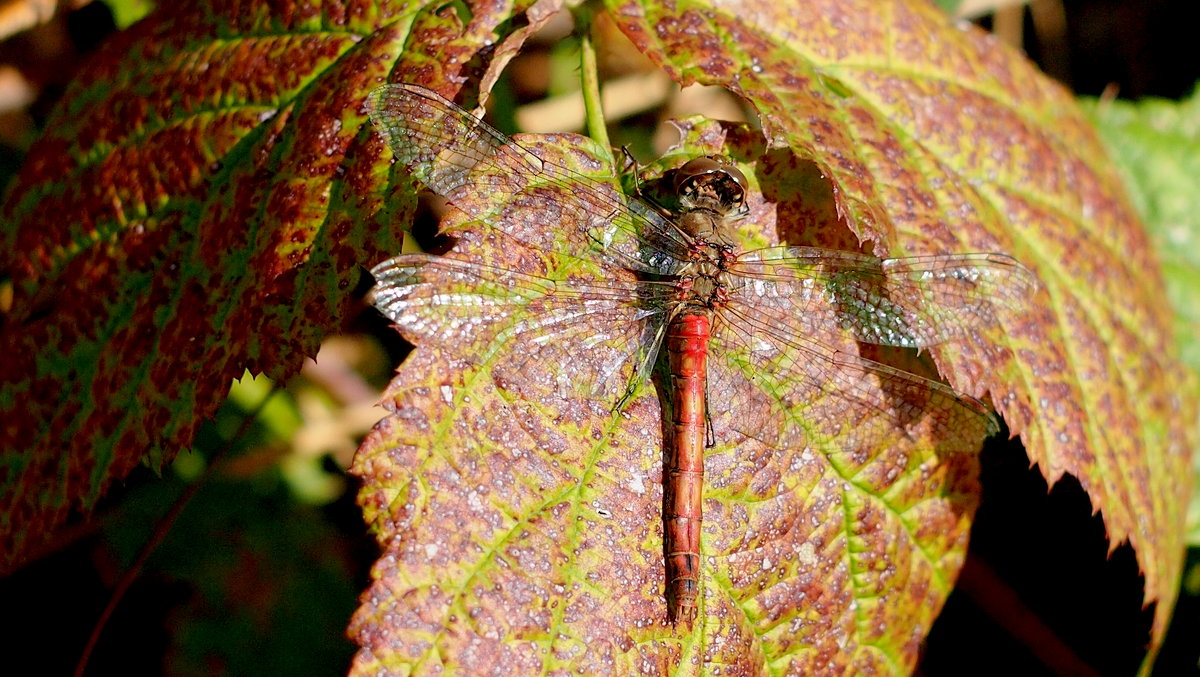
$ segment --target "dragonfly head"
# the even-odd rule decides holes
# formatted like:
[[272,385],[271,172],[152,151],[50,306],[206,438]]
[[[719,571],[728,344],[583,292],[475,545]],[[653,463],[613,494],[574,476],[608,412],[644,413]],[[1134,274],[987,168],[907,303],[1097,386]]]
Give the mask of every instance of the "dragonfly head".
[[676,170],[674,184],[682,209],[707,209],[730,215],[743,215],[746,211],[745,199],[747,182],[743,173],[725,157],[712,155],[692,159]]

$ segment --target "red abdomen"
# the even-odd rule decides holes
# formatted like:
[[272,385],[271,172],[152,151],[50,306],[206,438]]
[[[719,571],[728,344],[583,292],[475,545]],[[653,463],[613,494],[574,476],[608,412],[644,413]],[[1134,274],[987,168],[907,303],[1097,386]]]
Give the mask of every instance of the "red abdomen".
[[702,515],[703,465],[706,423],[706,365],[710,326],[708,314],[687,312],[673,319],[668,331],[667,346],[670,361],[673,434],[668,443],[668,454],[664,472],[665,507],[664,512],[664,536],[666,555],[667,594],[669,613],[673,622],[683,622],[690,628],[696,616],[700,559],[699,552]]

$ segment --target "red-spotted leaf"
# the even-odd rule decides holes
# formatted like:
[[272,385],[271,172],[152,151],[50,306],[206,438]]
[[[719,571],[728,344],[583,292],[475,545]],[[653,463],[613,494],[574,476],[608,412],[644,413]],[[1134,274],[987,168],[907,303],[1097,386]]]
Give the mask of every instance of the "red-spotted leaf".
[[1200,295],[1200,192],[1194,191],[1195,177],[1200,175],[1200,131],[1194,122],[1200,118],[1200,90],[1187,99],[1176,101],[1148,98],[1135,102],[1116,100],[1092,100],[1083,102],[1111,154],[1115,157],[1162,262],[1169,300],[1176,314],[1175,334],[1185,362],[1196,372],[1200,372],[1200,305],[1194,302]]
[[211,0],[162,4],[158,11],[106,45],[69,88],[7,197],[0,243],[0,272],[12,285],[15,299],[0,328],[0,550],[6,568],[23,559],[73,510],[89,508],[108,486],[142,461],[158,465],[189,444],[198,421],[215,410],[234,378],[249,370],[280,378],[297,369],[327,329],[338,325],[363,261],[400,248],[395,216],[411,213],[413,201],[382,202],[390,177],[379,140],[364,128],[363,97],[397,69],[437,87],[486,77],[489,65],[499,68],[554,3],[513,7],[349,1],[253,3]]
[[355,674],[420,671],[597,674],[727,669],[754,674],[776,665],[797,675],[908,671],[960,567],[978,492],[975,455],[992,422],[980,404],[934,383],[859,358],[857,340],[923,346],[984,331],[1007,312],[1019,315],[1035,284],[1028,272],[999,255],[880,262],[848,251],[761,249],[786,241],[793,230],[779,216],[803,219],[813,232],[849,234],[838,221],[830,186],[786,155],[767,154],[758,132],[702,122],[658,168],[675,169],[690,157],[720,153],[747,160],[748,214],[731,225],[730,273],[741,278],[713,301],[706,384],[712,445],[705,454],[697,622],[672,624],[663,588],[674,573],[664,566],[665,467],[677,415],[668,408],[675,376],[638,380],[686,288],[641,281],[633,271],[686,274],[694,255],[651,208],[624,201],[602,151],[576,137],[527,137],[527,147],[505,139],[425,90],[399,86],[373,96],[377,124],[415,176],[459,209],[446,227],[461,238],[448,256],[405,255],[376,268],[376,303],[418,347],[388,390],[391,414],[362,445],[353,470],[365,479],[360,501],[387,549],[351,630],[362,646]]
[[[1116,100],[1084,101],[1085,105],[1108,149],[1116,158],[1162,262],[1168,297],[1175,312],[1175,333],[1184,362],[1190,367],[1194,376],[1200,376],[1200,305],[1194,301],[1200,296],[1200,192],[1195,191],[1195,177],[1200,175],[1200,132],[1195,123],[1200,117],[1200,90],[1185,100],[1175,101],[1147,98],[1135,103]],[[1188,543],[1193,548],[1200,544],[1200,495],[1194,492],[1188,512]],[[1195,468],[1196,486],[1200,487],[1200,468]],[[1200,458],[1193,456],[1193,467]]]
[[1038,272],[1045,290],[1029,299],[1030,312],[987,343],[958,342],[933,350],[941,370],[956,386],[975,394],[987,393],[1052,484],[1067,473],[1077,477],[1104,518],[1112,545],[1130,541],[1145,576],[1145,600],[1156,604],[1153,639],[1157,646],[1170,618],[1179,580],[1196,401],[1183,382],[1158,260],[1112,166],[1087,120],[1063,89],[1036,71],[1024,58],[972,27],[954,24],[928,3],[902,0],[835,0],[788,5],[755,2],[662,4],[611,0],[609,7],[627,36],[680,81],[723,85],[753,104],[771,145],[813,163],[833,182],[839,207],[857,234],[882,254],[1005,250]]

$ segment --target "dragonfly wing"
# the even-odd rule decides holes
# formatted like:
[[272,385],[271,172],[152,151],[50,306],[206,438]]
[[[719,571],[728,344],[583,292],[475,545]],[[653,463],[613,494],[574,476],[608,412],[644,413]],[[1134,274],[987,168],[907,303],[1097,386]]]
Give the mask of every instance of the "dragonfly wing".
[[371,269],[377,283],[371,301],[415,343],[432,342],[460,348],[469,360],[488,368],[503,390],[523,392],[528,400],[549,395],[600,398],[613,405],[646,379],[662,336],[669,293],[668,285],[616,279],[556,280],[442,256],[415,254],[393,258]]
[[732,303],[722,309],[712,339],[719,369],[710,370],[711,387],[717,392],[733,392],[749,405],[734,407],[733,427],[750,437],[783,449],[805,444],[832,453],[864,454],[879,451],[890,445],[909,446],[914,439],[931,439],[951,450],[972,451],[984,437],[998,429],[995,419],[983,403],[941,384],[837,349],[805,337],[803,324],[786,312]]
[[751,306],[769,308],[788,315],[802,327],[799,335],[812,335],[831,325],[851,331],[857,340],[884,345],[920,348],[959,338],[997,322],[997,310],[1019,308],[1038,287],[1035,275],[1007,254],[983,253],[882,259],[855,253],[808,247],[774,247],[744,253],[730,268],[734,281],[730,286],[730,295]]
[[504,213],[504,233],[540,250],[565,252],[580,258],[598,256],[623,267],[655,274],[672,275],[686,264],[689,244],[676,227],[648,206],[619,192],[612,184],[595,180],[543,159],[478,118],[430,90],[415,85],[393,84],[376,89],[368,96],[369,117],[387,140],[396,158],[422,183],[474,218],[485,219],[490,215]]

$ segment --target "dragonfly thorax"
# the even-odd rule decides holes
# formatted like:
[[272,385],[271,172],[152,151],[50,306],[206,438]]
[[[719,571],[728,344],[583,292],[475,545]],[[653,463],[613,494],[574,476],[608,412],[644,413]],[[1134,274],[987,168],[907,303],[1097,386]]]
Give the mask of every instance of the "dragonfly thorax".
[[680,278],[677,282],[679,292],[678,297],[681,306],[697,310],[715,310],[725,305],[729,299],[727,288],[728,265],[737,258],[730,246],[698,240],[693,245],[693,264]]
[[678,310],[699,311],[707,311],[721,309],[728,301],[729,297],[725,285],[720,281],[721,274],[713,275],[699,274],[682,278],[678,283],[679,297],[679,305]]
[[680,301],[686,307],[695,310],[716,310],[727,304],[729,299],[726,283],[730,265],[736,260],[737,242],[729,225],[731,220],[745,215],[746,178],[727,158],[719,156],[704,156],[689,161],[675,171],[674,186],[682,212],[675,225],[690,238],[690,254],[693,264],[684,279],[680,280]]
[[705,208],[694,207],[679,217],[678,222],[679,228],[692,238],[693,260],[711,259],[716,260],[719,255],[716,250],[721,249],[732,249],[736,244],[730,232],[725,215]]

